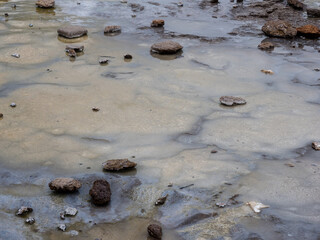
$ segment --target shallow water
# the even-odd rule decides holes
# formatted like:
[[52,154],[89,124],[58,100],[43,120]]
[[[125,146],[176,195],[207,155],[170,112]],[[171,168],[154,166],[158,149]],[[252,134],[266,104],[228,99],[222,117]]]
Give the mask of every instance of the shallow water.
[[[57,1],[54,10],[37,10],[32,1],[18,1],[0,2],[1,11],[9,13],[9,18],[0,15],[0,111],[5,116],[0,122],[0,194],[0,238],[13,239],[70,239],[70,229],[79,231],[78,239],[128,239],[147,238],[146,228],[149,222],[159,222],[164,226],[165,239],[247,239],[250,233],[257,233],[264,239],[317,239],[320,234],[318,227],[320,222],[319,153],[311,150],[311,142],[320,139],[319,83],[320,73],[313,70],[319,67],[319,40],[273,40],[277,46],[272,53],[259,51],[256,46],[265,39],[260,30],[264,20],[234,20],[231,9],[234,4],[224,0],[218,5],[200,1],[185,1],[182,9],[173,1],[167,0],[160,3],[137,1],[145,9],[137,12],[127,4],[116,1]],[[65,54],[66,40],[57,37],[56,29],[65,24],[78,24],[88,28],[89,36],[76,40],[85,46],[84,54],[71,61]],[[92,183],[96,178],[105,178],[110,181],[113,194],[110,205],[104,209],[92,206],[88,192]],[[60,176],[70,176],[80,179],[84,184],[79,193],[68,195],[52,194],[46,185],[53,179]],[[138,163],[137,171],[117,174],[103,173],[101,163],[112,158],[128,158]],[[172,57],[151,55],[149,49],[152,44],[163,39],[172,39],[184,45],[183,53]],[[13,215],[22,204],[33,206],[36,224],[30,227],[24,224],[24,220]],[[67,205],[79,209],[77,217],[65,219],[68,228],[66,233],[58,232],[59,214]],[[240,96],[248,100],[245,106],[224,107],[219,104],[219,98],[224,95]],[[271,206],[260,214],[255,214],[244,204],[248,201],[259,201]],[[122,25],[122,34],[110,37],[103,34],[104,26],[113,24]],[[238,204],[218,209],[216,203],[225,201],[239,193]],[[166,22],[165,29],[150,29],[149,24],[155,18],[163,18]],[[154,207],[155,200],[166,193],[168,197],[166,204],[160,207]],[[99,56],[110,56],[109,65],[101,66],[98,62]],[[127,53],[133,54],[133,61],[125,62],[122,56]],[[274,75],[264,75],[260,69],[273,69]],[[20,53],[19,60],[10,56],[14,53]],[[92,112],[91,107],[100,107],[100,112]],[[16,102],[17,108],[9,108],[11,102]],[[12,2],[18,6],[11,10]],[[291,163],[295,167],[288,167],[285,163]],[[180,188],[194,183],[188,188]],[[212,155],[211,150],[219,151]]]

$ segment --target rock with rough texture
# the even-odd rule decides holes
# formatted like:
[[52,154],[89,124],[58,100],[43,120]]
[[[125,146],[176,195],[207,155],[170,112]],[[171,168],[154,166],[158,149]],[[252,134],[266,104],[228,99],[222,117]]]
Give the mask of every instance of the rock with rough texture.
[[165,25],[165,21],[161,19],[155,19],[157,20],[153,20],[151,24],[151,27],[163,27]]
[[86,28],[80,26],[76,26],[68,25],[70,26],[65,26],[58,29],[57,31],[60,36],[71,39],[74,38],[83,37],[81,36],[87,35],[88,32]]
[[64,215],[67,216],[75,216],[77,214],[78,210],[76,208],[68,207],[67,207],[64,212]]
[[73,49],[70,49],[66,50],[67,55],[70,57],[76,57],[77,55],[75,50]]
[[81,186],[81,182],[72,178],[57,178],[55,179],[49,183],[49,188],[57,192],[74,192],[78,190]]
[[135,168],[137,164],[134,162],[130,161],[127,159],[112,159],[114,160],[109,160],[104,163],[103,164],[103,169],[107,171],[116,171],[130,169]]
[[156,224],[150,224],[147,229],[148,231],[149,236],[150,236],[156,239],[161,239],[162,237],[162,227]]
[[320,150],[320,142],[313,142],[312,144],[312,148],[318,151]]
[[320,30],[317,26],[313,25],[303,25],[305,26],[298,27],[297,30],[297,34],[301,36],[303,36],[307,38],[319,38],[320,36]]
[[274,49],[275,45],[273,43],[269,42],[263,42],[259,44],[258,47],[259,49],[264,50],[270,50]]
[[72,45],[67,45],[66,47],[66,51],[71,50],[71,49],[77,52],[83,52],[84,50],[84,45],[70,44]]
[[296,36],[297,32],[297,30],[289,23],[285,21],[281,20],[277,20],[273,21],[269,21],[262,27],[262,31],[268,36],[274,37],[285,38],[292,38]]
[[0,120],[3,119],[3,115],[4,116],[1,112],[0,114]]
[[59,224],[58,227],[58,229],[64,232],[65,230],[66,232],[66,225],[64,224]]
[[39,0],[36,2],[36,6],[42,8],[53,8],[55,4],[55,0]]
[[22,206],[17,210],[16,215],[18,216],[22,216],[32,212],[34,210],[30,207]]
[[181,50],[182,50],[183,47],[178,43],[173,41],[163,41],[165,42],[156,43],[151,46],[151,51],[156,53],[163,54],[172,54],[176,53]]
[[96,180],[93,184],[92,188],[90,189],[89,193],[92,198],[92,202],[97,205],[104,205],[108,203],[110,201],[111,197],[111,192],[110,185],[106,180],[100,179],[101,180]]
[[108,34],[115,33],[120,33],[121,31],[121,27],[119,26],[114,25],[112,26],[106,26],[104,30],[104,33]]
[[307,13],[308,17],[311,17],[320,18],[320,8],[307,8]]
[[31,217],[27,218],[25,221],[26,223],[31,225],[35,223],[35,218]]
[[246,100],[242,98],[238,97],[228,96],[224,96],[220,97],[220,103],[227,106],[240,105],[246,104]]
[[304,8],[304,4],[298,0],[287,0],[288,5],[296,9],[301,10]]

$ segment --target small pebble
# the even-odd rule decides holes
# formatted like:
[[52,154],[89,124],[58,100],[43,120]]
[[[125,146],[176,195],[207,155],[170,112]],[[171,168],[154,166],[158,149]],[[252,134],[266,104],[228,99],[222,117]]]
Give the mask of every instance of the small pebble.
[[173,183],[169,183],[168,186],[168,187],[172,187],[173,185]]
[[10,104],[10,107],[15,108],[16,106],[16,102],[15,104],[14,102]]
[[128,54],[126,54],[125,56],[124,54],[124,59],[132,59],[133,58],[132,55]]
[[283,164],[289,167],[293,167],[295,166],[291,163],[287,163]]
[[15,9],[16,8],[16,4],[12,4],[11,7]]
[[27,218],[25,222],[26,222],[26,223],[31,225],[35,223],[35,219],[32,217],[28,217],[30,218]]
[[218,152],[216,150],[212,150],[211,153],[213,154]]
[[29,27],[33,27],[33,24],[29,24]]
[[275,73],[271,70],[266,70],[262,69],[261,72],[266,74],[270,74],[271,75]]
[[75,216],[77,214],[78,210],[76,208],[68,207],[67,207],[64,212],[65,216]]
[[30,207],[23,206],[21,207],[20,207],[16,213],[17,216],[20,216],[25,215],[32,212],[34,210]]
[[9,14],[7,13],[4,14],[5,17],[9,17]]
[[12,54],[11,55],[11,56],[16,58],[20,58],[20,54],[16,53]]
[[1,112],[0,114],[0,120],[3,119],[3,115],[4,116]]
[[216,203],[216,206],[220,208],[224,208],[226,205],[226,203]]
[[64,213],[60,213],[60,219],[64,220],[65,218],[65,217]]
[[92,110],[93,112],[97,112],[101,110],[100,109],[96,107],[93,107]]
[[110,61],[105,57],[100,57],[99,59],[99,63],[102,64],[106,64]]
[[176,5],[179,7],[183,7],[183,3],[181,2],[180,2]]
[[58,229],[64,232],[65,230],[66,232],[66,225],[64,224],[59,224],[58,227]]
[[318,151],[320,150],[320,142],[313,142],[312,144],[312,148]]
[[164,204],[166,200],[168,195],[165,196],[158,199],[157,200],[155,203],[156,206],[163,205]]

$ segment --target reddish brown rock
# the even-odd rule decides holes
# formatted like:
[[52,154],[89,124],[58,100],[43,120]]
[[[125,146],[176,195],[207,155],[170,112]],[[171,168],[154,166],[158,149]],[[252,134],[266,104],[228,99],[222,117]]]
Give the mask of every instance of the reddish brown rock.
[[162,227],[156,224],[150,224],[147,229],[148,231],[149,236],[150,236],[156,239],[161,239],[162,237]]
[[151,24],[151,27],[163,27],[165,25],[165,21],[161,19],[155,19],[157,20],[153,20]]
[[220,103],[227,106],[240,105],[246,104],[246,103],[245,99],[239,97],[227,96],[224,96],[220,97]]
[[320,142],[313,142],[312,144],[312,148],[318,151],[320,150]]
[[73,38],[77,38],[82,36],[87,35],[88,31],[83,27],[79,26],[75,26],[69,25],[70,26],[65,26],[58,29],[57,31],[60,36],[71,39]]
[[115,171],[124,170],[128,169],[135,168],[137,164],[134,162],[130,161],[127,159],[112,159],[114,160],[109,160],[104,163],[103,164],[103,169],[107,171]]
[[112,26],[106,26],[104,30],[104,33],[108,34],[115,33],[120,33],[121,31],[121,27],[119,26],[114,25]]
[[74,192],[78,190],[81,186],[81,182],[72,178],[57,178],[55,179],[49,183],[49,188],[57,192]]
[[39,0],[36,2],[36,6],[42,8],[53,8],[55,4],[55,0]]
[[92,188],[90,189],[89,193],[92,198],[92,202],[97,205],[103,205],[108,204],[111,198],[111,192],[110,185],[106,180],[100,179],[101,180],[96,180],[93,184]]
[[287,0],[288,5],[296,9],[301,10],[304,8],[304,4],[298,0]]
[[277,20],[273,21],[269,21],[262,27],[262,31],[268,36],[274,37],[285,38],[292,38],[296,36],[297,32],[297,30],[289,23],[285,21],[281,20]]
[[303,25],[305,26],[298,27],[297,30],[298,35],[303,36],[307,38],[316,38],[320,37],[320,30],[317,26],[313,25]]
[[173,41],[163,41],[165,42],[156,43],[151,46],[151,51],[160,54],[172,54],[176,53],[181,50],[182,50],[183,47],[178,43]]
[[259,49],[264,50],[271,50],[275,48],[273,47],[275,47],[273,43],[269,42],[263,42],[259,44],[258,47]]

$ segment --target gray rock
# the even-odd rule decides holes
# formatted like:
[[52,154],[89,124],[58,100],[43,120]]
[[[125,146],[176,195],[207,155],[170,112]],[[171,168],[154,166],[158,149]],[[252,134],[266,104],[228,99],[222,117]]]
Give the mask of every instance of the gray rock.
[[16,103],[12,102],[10,105],[10,107],[15,108],[16,107]]
[[64,215],[67,216],[75,216],[77,214],[78,210],[76,208],[68,207],[67,207],[64,212]]
[[99,63],[102,64],[107,64],[109,61],[110,60],[106,57],[100,57],[99,59]]
[[259,44],[258,47],[259,49],[264,50],[270,50],[274,49],[275,45],[273,43],[269,42],[263,42]]
[[75,26],[69,25],[70,26],[65,26],[58,29],[57,31],[60,36],[71,39],[73,38],[77,38],[82,36],[87,35],[88,31],[83,27],[79,26]]
[[18,216],[22,216],[32,212],[34,210],[30,207],[22,206],[17,210],[16,215]]
[[20,54],[16,53],[12,54],[11,55],[11,56],[16,58],[20,58]]
[[49,188],[52,190],[59,192],[73,192],[77,190],[81,187],[81,182],[72,178],[57,178],[55,179],[49,183]]
[[224,96],[220,97],[220,103],[227,106],[240,105],[246,104],[246,103],[245,99],[239,97],[227,96]]
[[166,41],[162,42],[156,43],[151,46],[151,51],[156,53],[163,54],[172,54],[176,53],[181,50],[182,50],[183,47],[178,43],[173,41]]
[[297,30],[289,23],[285,21],[281,20],[277,20],[273,21],[269,21],[262,27],[262,31],[267,35],[272,37],[287,38],[291,38],[296,36],[297,34]]
[[116,171],[128,169],[135,168],[137,164],[134,162],[130,161],[127,159],[112,159],[114,160],[109,160],[104,163],[103,164],[103,169],[107,171]]
[[64,224],[59,224],[58,227],[58,229],[64,232],[65,230],[66,232],[66,225]]
[[26,222],[26,223],[31,225],[35,223],[35,218],[31,217],[30,217],[28,218],[27,218],[25,222]]

